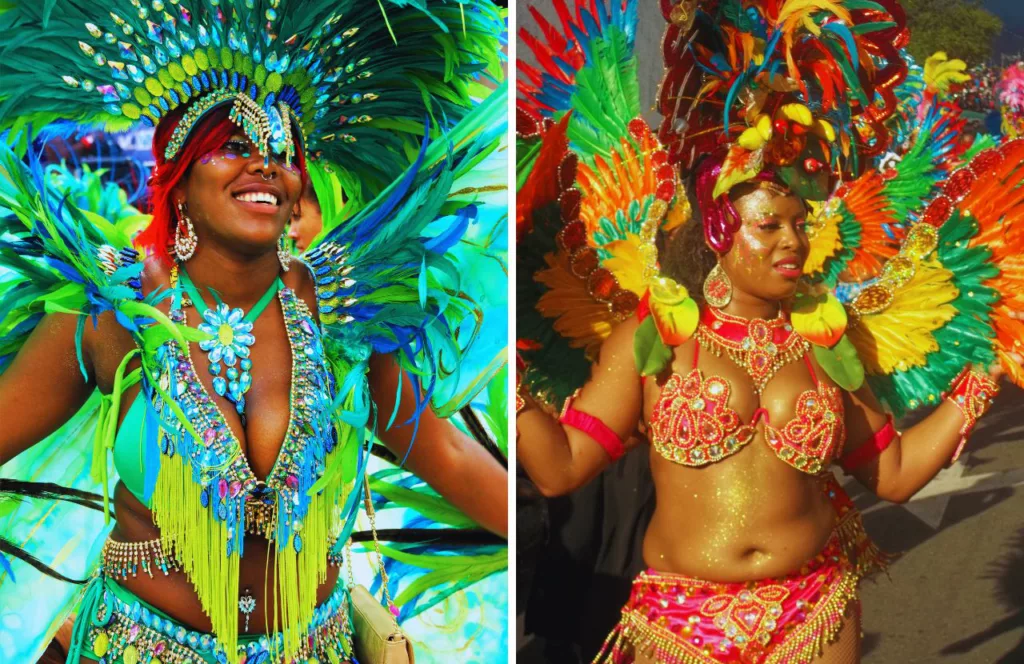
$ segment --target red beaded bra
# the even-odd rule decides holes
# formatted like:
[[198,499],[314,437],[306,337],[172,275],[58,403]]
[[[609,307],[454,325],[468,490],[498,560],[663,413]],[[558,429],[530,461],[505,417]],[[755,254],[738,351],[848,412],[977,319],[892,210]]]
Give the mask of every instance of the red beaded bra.
[[[657,452],[670,461],[689,466],[698,467],[719,461],[739,451],[753,439],[758,421],[763,415],[765,439],[780,459],[797,469],[812,474],[819,474],[840,454],[845,438],[841,390],[819,382],[809,358],[807,342],[798,336],[783,317],[772,321],[748,321],[725,315],[709,308],[703,313],[695,347],[693,368],[685,377],[674,372],[663,388],[651,418],[651,440]],[[717,376],[706,378],[696,365],[700,348],[728,356],[750,372],[757,394],[780,367],[800,357],[804,358],[816,386],[798,396],[794,418],[781,428],[771,427],[766,409],[758,408],[748,425],[728,405],[731,388],[726,380]]]

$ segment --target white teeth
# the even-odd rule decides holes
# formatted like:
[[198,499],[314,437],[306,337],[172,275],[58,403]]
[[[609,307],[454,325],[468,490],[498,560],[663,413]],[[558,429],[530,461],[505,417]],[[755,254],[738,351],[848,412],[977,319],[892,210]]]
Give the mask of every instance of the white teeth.
[[255,203],[263,203],[278,206],[278,198],[273,194],[262,192],[245,192],[235,196],[238,200]]

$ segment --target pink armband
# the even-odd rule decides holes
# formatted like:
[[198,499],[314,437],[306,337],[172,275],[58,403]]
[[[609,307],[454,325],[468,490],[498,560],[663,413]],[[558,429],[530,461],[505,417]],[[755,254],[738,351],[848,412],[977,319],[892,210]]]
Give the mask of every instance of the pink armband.
[[566,403],[558,422],[585,433],[598,443],[607,452],[612,462],[617,460],[625,453],[625,447],[618,435],[598,418],[582,412],[572,407],[573,396]]
[[862,445],[855,450],[840,459],[840,466],[845,472],[849,473],[876,458],[884,452],[898,435],[891,415],[884,426]]

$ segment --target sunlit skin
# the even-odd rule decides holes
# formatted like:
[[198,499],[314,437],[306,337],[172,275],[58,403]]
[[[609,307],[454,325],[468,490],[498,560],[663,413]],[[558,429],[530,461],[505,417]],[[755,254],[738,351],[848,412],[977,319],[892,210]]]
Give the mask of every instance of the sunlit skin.
[[[302,184],[298,170],[274,158],[268,166],[245,135],[238,132],[221,149],[202,155],[194,164],[175,192],[175,202],[185,202],[187,213],[194,223],[199,241],[199,252],[205,246],[226,245],[243,255],[256,256],[265,254],[268,247],[275,246],[290,218],[291,211],[301,194]],[[244,192],[260,192],[273,195],[279,200],[274,205],[242,201],[237,197]]]
[[[221,148],[198,158],[173,194],[175,203],[182,202],[200,240],[194,256],[185,264],[189,275],[204,294],[211,288],[230,306],[249,310],[278,276],[317,315],[313,276],[300,264],[282,273],[276,248],[302,192],[300,171],[273,158],[268,163],[240,133]],[[52,315],[45,317],[0,379],[0,464],[42,439],[72,416],[97,387],[106,395],[112,392],[115,373],[124,355],[137,347],[132,337],[109,312],[98,316],[98,326],[86,325],[82,349],[88,380],[83,382],[75,349],[76,317]],[[241,444],[244,455],[257,478],[265,479],[276,461],[289,423],[292,356],[282,309],[275,301],[255,320],[251,390],[246,394],[248,419],[244,426],[232,403],[214,393],[207,356],[193,343],[190,352],[198,376]],[[420,420],[418,435],[405,465],[482,526],[503,536],[507,531],[507,472],[483,448],[427,409]],[[206,633],[212,629],[190,582],[181,571],[151,578],[143,573],[122,583],[127,589],[189,627]],[[249,620],[249,633],[267,633],[275,610],[266,580],[275,574],[272,546],[260,536],[246,536],[240,567],[240,588],[255,597],[256,607]],[[374,355],[370,360],[369,388],[381,413],[391,413],[401,393],[396,422],[408,421],[416,407],[411,378],[399,379],[399,369],[391,356]],[[160,536],[151,512],[119,482],[114,495],[115,526],[111,537],[123,541],[146,541]],[[149,259],[142,274],[144,293],[169,286],[169,269],[156,259]],[[412,443],[412,426],[395,427],[377,435],[401,459]],[[338,570],[332,567],[317,592],[323,602],[336,586]],[[126,391],[119,410],[122,422],[141,387],[136,386]],[[269,203],[239,200],[240,194],[272,194],[277,200]],[[195,308],[186,308],[187,324],[194,328],[200,320]],[[170,303],[166,300],[160,306],[166,313]],[[240,630],[246,621],[239,613]]]
[[[720,462],[698,468],[672,463],[651,448],[650,461],[656,492],[656,509],[643,541],[644,562],[657,570],[711,581],[744,582],[791,574],[823,549],[837,518],[818,478],[801,472],[781,461],[765,441],[761,422],[753,442]],[[804,229],[805,204],[777,186],[744,185],[731,192],[743,223],[729,251],[718,258],[733,286],[732,300],[723,311],[744,318],[774,318],[795,293],[809,245]],[[580,411],[597,416],[631,448],[643,443],[633,432],[647,427],[663,386],[673,372],[686,376],[694,367],[694,338],[674,348],[672,364],[663,374],[641,381],[633,356],[633,340],[638,324],[635,318],[620,324],[604,343],[590,379],[572,405]],[[854,473],[855,477],[884,500],[907,501],[947,463],[958,444],[963,418],[956,407],[946,402],[918,424],[908,429],[884,453]],[[609,465],[609,457],[597,443],[580,430],[562,426],[528,398],[528,407],[517,419],[518,460],[542,492],[550,496],[565,494],[589,481]],[[796,397],[816,386],[804,361],[792,362],[779,370],[758,397],[747,372],[727,358],[702,351],[696,365],[705,377],[722,376],[732,386],[729,403],[743,422],[750,422],[756,409],[764,407],[773,427],[781,428],[794,417]],[[856,449],[885,425],[886,415],[867,387],[853,393],[844,393],[846,452]],[[859,619],[846,620],[837,643],[827,647],[819,663],[848,664],[859,662]],[[815,362],[816,377],[827,385],[835,385]],[[641,652],[637,662],[649,662]]]
[[293,242],[298,253],[304,253],[323,228],[322,212],[311,182],[305,188],[298,204],[294,206],[288,231],[288,236]]
[[766,304],[765,312],[778,312],[778,303],[787,300],[793,296],[802,273],[802,266],[809,252],[809,242],[805,231],[806,221],[806,208],[802,200],[793,195],[779,195],[776,189],[750,185],[734,189],[733,202],[743,221],[739,231],[735,234],[732,249],[719,259],[734,286],[735,294],[742,298],[750,295]]

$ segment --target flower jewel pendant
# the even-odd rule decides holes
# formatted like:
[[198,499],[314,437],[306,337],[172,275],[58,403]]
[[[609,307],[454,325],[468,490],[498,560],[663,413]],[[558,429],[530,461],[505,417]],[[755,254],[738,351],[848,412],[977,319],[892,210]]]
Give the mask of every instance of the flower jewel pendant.
[[[235,406],[240,415],[245,409],[245,395],[251,387],[252,381],[251,372],[250,347],[255,343],[255,338],[251,333],[254,324],[245,319],[245,314],[241,308],[231,308],[221,302],[216,308],[207,308],[203,313],[204,322],[198,326],[198,330],[210,334],[213,338],[199,342],[200,349],[207,353],[209,361],[209,371],[214,376],[213,383],[214,391],[220,396],[228,398]],[[241,371],[235,366],[237,360],[242,360],[238,363]]]
[[204,321],[197,328],[210,336],[199,342],[200,349],[208,355],[210,373],[214,376],[213,383],[214,391],[234,404],[237,411],[244,419],[245,396],[252,384],[250,350],[256,338],[251,334],[255,321],[283,286],[279,276],[247,314],[240,308],[233,308],[224,303],[212,289],[218,305],[214,309],[207,306],[204,299],[185,270],[180,270],[181,285],[190,297]]

